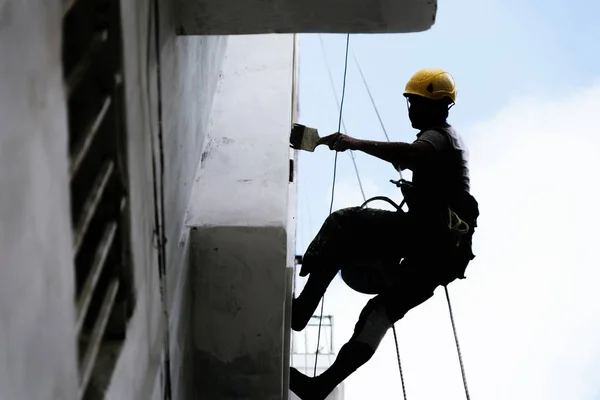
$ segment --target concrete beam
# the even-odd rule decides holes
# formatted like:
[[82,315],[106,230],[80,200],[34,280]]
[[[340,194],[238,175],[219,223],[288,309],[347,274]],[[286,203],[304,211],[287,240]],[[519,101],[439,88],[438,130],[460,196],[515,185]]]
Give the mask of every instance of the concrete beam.
[[278,33],[400,33],[427,31],[435,22],[438,0],[271,0],[177,0],[178,35],[224,35]]
[[289,35],[230,36],[225,54],[222,76],[216,94],[207,141],[196,176],[186,223],[190,230],[192,288],[193,294],[195,394],[198,398],[232,399],[248,398],[281,400],[287,396],[287,388],[282,386],[289,360],[289,325],[290,270],[294,256],[293,236],[290,232],[290,162],[289,135],[292,119],[292,93],[294,36]]

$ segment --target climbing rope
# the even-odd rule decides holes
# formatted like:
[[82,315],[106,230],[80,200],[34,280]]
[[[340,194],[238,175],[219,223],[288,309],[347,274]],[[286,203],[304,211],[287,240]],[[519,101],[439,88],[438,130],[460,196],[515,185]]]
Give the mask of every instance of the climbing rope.
[[353,57],[362,80],[374,109],[383,132],[388,142],[390,142],[390,139],[384,124],[381,117],[377,106],[371,93],[369,86],[363,73],[357,58],[353,51],[352,53]]
[[[324,60],[328,74],[330,84],[335,101],[339,110],[342,107],[338,98],[334,82],[331,69],[327,58],[327,54],[322,36],[321,34],[318,35]],[[352,161],[361,194],[365,201],[366,197],[364,189],[356,161],[356,158],[353,150],[349,150],[347,153]],[[345,124],[344,117],[341,120],[341,125],[345,133],[348,134],[348,130]]]
[[408,400],[407,399],[405,384],[403,374],[401,361],[398,343],[397,333],[396,332],[395,326],[396,325],[392,324],[392,329],[395,342],[396,346],[396,351],[398,364],[402,387],[403,396],[404,400]]
[[[345,58],[341,100],[339,109],[338,128],[338,133],[341,129],[346,86],[346,82],[348,63],[348,57],[350,34],[346,34],[346,39]],[[317,347],[316,349],[313,376],[316,376],[321,334],[322,321],[323,317],[325,296],[324,294],[321,303],[320,315],[318,328]],[[337,160],[338,152],[335,152],[334,160],[331,199],[329,210],[329,215],[331,215],[333,207],[334,199],[337,168]]]
[[457,350],[461,371],[463,382],[464,387],[467,400],[470,400],[470,397],[467,384],[467,380],[465,371],[461,352],[458,338],[457,331],[454,320],[449,293],[447,286],[444,286],[450,317],[454,335]]
[[[382,119],[377,106],[370,90],[369,86],[363,73],[357,58],[353,51],[353,57],[358,70],[366,90],[370,100],[379,122],[382,130],[385,136],[387,141],[390,142],[390,139]],[[404,181],[402,173],[402,169],[398,168],[398,172],[400,176],[400,181]]]

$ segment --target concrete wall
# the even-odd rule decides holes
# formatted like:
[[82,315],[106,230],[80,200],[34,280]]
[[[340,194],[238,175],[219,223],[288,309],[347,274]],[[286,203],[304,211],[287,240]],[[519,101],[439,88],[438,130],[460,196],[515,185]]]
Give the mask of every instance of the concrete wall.
[[[286,284],[286,295],[285,322],[282,328],[284,339],[284,366],[282,383],[283,399],[287,400],[286,396],[289,385],[289,367],[292,357],[292,333],[291,329],[292,305],[292,301],[294,294],[295,265],[297,224],[296,222],[297,198],[298,162],[297,151],[289,149],[290,167],[290,181],[288,185],[288,208],[287,231],[287,254],[286,265],[288,274]],[[299,60],[299,35],[295,35],[293,54],[292,77],[292,97],[291,101],[292,105],[292,122],[297,122],[299,115],[299,70],[298,66]]]
[[[196,168],[200,159],[227,40],[223,37],[176,37],[171,2],[160,0],[160,50],[163,110],[165,222],[167,265],[167,279],[166,286],[173,399],[191,399],[190,384],[192,366],[190,354],[191,330],[191,300],[188,253],[189,249],[184,219],[189,200]],[[148,32],[148,20],[152,5],[148,0],[121,1],[125,47],[125,72],[132,211],[132,233],[136,282],[138,295],[137,308],[131,321],[126,342],[107,395],[109,399],[137,399],[160,398],[165,328],[166,320],[161,302],[155,241],[153,234],[154,202],[152,189],[151,134],[158,148],[157,75],[157,59],[154,49],[154,32]],[[148,40],[152,41],[148,58]]]
[[[74,318],[74,279],[71,244],[66,115],[61,62],[61,25],[63,0],[4,1],[0,3],[0,188],[0,399],[76,399],[78,380]],[[226,42],[224,37],[176,37],[169,0],[161,1],[161,50],[163,85],[166,225],[168,266],[167,286],[174,399],[192,398],[184,380],[191,378],[191,358],[185,354],[191,338],[191,300],[187,266],[188,249],[183,222],[207,127]],[[140,399],[159,398],[165,322],[159,289],[157,259],[154,238],[150,135],[157,136],[156,56],[147,54],[148,40],[154,37],[148,33],[149,1],[121,1],[123,18],[130,188],[132,244],[137,303],[106,399]]]
[[214,105],[209,138],[198,170],[187,221],[191,228],[193,289],[195,385],[197,398],[240,398],[281,399],[287,397],[287,389],[282,383],[286,377],[289,331],[285,326],[291,290],[291,272],[293,253],[289,254],[288,247],[294,251],[293,236],[289,235],[290,205],[289,135],[292,119],[292,84],[294,73],[294,35],[267,35],[230,37],[222,77]]
[[[158,140],[156,55],[148,42],[155,36],[148,30],[151,6],[149,0],[121,1],[125,52],[125,82],[131,215],[132,251],[137,301],[124,344],[106,394],[107,399],[161,399],[165,329],[168,325],[173,399],[192,399],[192,380],[207,373],[206,364],[196,363],[203,353],[223,360],[211,341],[223,334],[217,323],[207,331],[202,328],[229,315],[212,309],[212,294],[230,284],[243,265],[252,277],[240,283],[238,320],[224,324],[238,332],[216,346],[230,357],[242,357],[242,373],[249,381],[238,380],[239,388],[268,394],[265,398],[283,398],[289,332],[284,321],[289,321],[290,273],[293,239],[290,208],[295,187],[289,184],[289,131],[292,115],[293,36],[237,37],[230,47],[214,113],[211,113],[227,45],[226,37],[178,37],[170,1],[161,0],[161,62],[165,172],[165,221],[167,241],[167,317],[161,302],[154,224],[151,139]],[[58,0],[0,1],[0,229],[0,399],[75,399],[78,381],[74,319],[74,284],[70,228],[66,115],[61,64],[61,24],[63,1]],[[184,220],[201,155],[205,157],[198,175],[188,223],[199,228],[218,226],[205,241],[200,234],[190,236]],[[228,268],[220,281],[211,279],[219,273],[213,247],[232,249],[225,257]],[[195,280],[190,279],[189,256],[194,255]],[[199,283],[206,277],[215,284],[207,292]],[[192,304],[192,289],[198,290]],[[190,242],[196,244],[191,254]]]
[[72,262],[67,153],[66,109],[63,88],[61,58],[61,30],[62,2],[58,0],[5,0],[0,2],[0,272],[0,399],[25,399],[30,400],[73,399],[77,392],[77,373],[75,347],[74,276]]

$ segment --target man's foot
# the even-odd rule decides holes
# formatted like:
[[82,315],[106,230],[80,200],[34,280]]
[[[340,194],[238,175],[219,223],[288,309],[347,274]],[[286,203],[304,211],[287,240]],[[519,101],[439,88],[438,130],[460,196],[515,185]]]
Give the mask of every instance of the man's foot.
[[330,268],[331,269],[321,269],[312,272],[302,291],[299,296],[293,299],[292,306],[292,329],[295,331],[302,331],[307,325],[317,308],[327,288],[336,275],[338,270]]
[[299,297],[292,300],[292,311],[291,328],[295,331],[299,332],[303,330],[311,319],[313,312],[305,303],[304,299]]
[[302,400],[325,400],[329,393],[325,393],[319,382],[318,378],[312,378],[300,373],[297,369],[292,367],[290,370],[290,378],[289,389]]
[[300,277],[304,277],[310,274],[311,271],[309,266],[307,266],[304,262],[302,265],[299,273]]

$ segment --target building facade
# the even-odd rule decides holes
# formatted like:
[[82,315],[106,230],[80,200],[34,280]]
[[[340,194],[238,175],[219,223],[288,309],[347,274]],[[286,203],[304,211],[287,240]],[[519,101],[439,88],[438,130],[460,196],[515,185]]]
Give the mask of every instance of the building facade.
[[163,0],[0,0],[0,266],[0,398],[9,400],[88,399],[286,399],[291,349],[290,316],[295,248],[295,156],[289,147],[289,128],[297,117],[297,32],[408,32],[428,29],[434,22],[436,1],[351,1],[340,18],[335,0],[297,6],[296,2],[277,0],[268,8],[264,2]]

